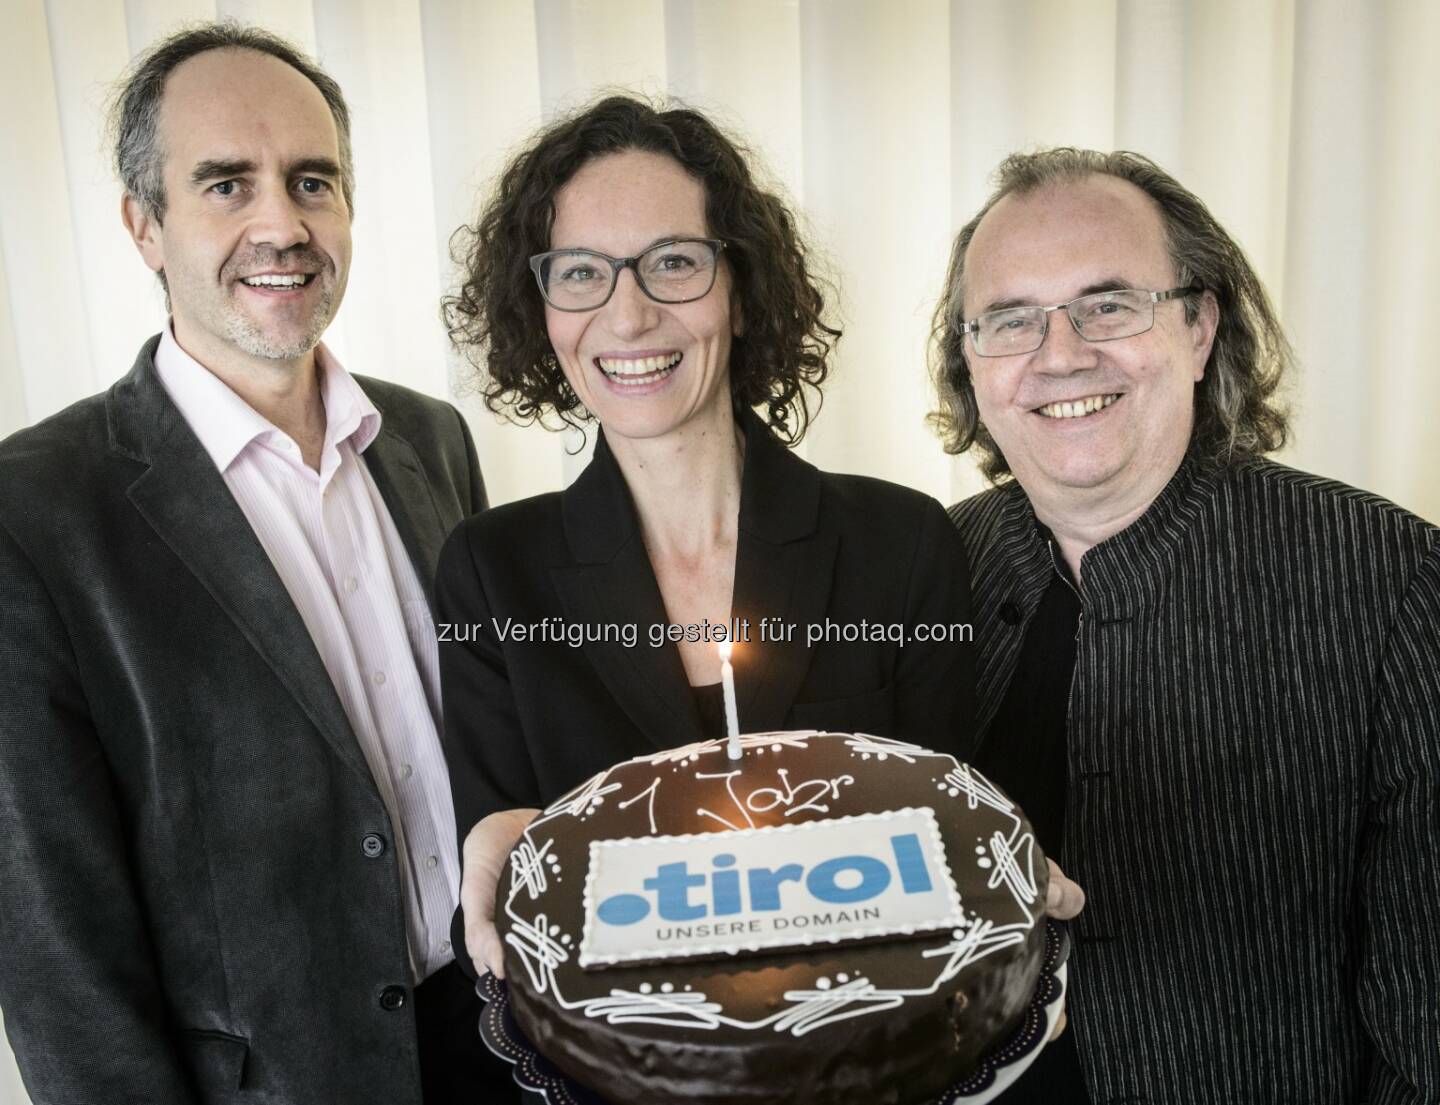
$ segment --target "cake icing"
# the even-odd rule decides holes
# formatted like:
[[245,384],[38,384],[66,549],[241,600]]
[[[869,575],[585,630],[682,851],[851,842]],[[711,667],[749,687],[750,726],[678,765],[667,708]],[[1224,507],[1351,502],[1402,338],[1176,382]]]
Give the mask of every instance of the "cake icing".
[[[730,761],[717,740],[616,764],[553,804],[527,829],[502,877],[498,915],[514,1017],[538,1050],[577,1081],[614,1102],[909,1104],[929,1101],[970,1071],[1022,1014],[1036,982],[1044,945],[1045,863],[1023,814],[987,779],[952,757],[888,738],[789,731],[742,736],[743,759]],[[598,952],[586,946],[600,929],[612,930]]]

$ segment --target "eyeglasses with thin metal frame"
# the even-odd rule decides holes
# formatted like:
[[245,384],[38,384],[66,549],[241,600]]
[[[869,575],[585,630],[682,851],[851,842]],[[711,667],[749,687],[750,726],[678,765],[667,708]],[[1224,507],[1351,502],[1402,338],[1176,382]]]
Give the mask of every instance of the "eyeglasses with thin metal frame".
[[544,300],[557,310],[575,312],[594,310],[604,306],[613,295],[621,270],[630,268],[640,289],[654,301],[667,304],[687,303],[703,298],[714,287],[719,255],[727,243],[720,239],[676,238],[655,244],[634,257],[618,258],[593,250],[575,249],[553,250],[531,256],[529,262]]
[[1087,342],[1100,343],[1143,334],[1153,328],[1155,304],[1200,292],[1202,288],[1193,285],[1162,291],[1124,288],[1090,294],[1068,302],[1046,307],[1022,306],[988,312],[961,324],[962,333],[969,333],[976,353],[984,358],[1030,353],[1040,348],[1048,332],[1050,313],[1064,309],[1077,334]]

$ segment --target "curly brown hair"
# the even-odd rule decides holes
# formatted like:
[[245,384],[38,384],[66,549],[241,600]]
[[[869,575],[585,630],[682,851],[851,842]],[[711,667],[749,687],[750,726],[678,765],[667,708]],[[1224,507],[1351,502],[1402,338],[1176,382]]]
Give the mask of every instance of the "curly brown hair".
[[475,224],[462,227],[451,240],[454,260],[463,267],[464,283],[442,302],[442,315],[453,346],[477,370],[486,407],[522,423],[545,422],[552,411],[565,424],[577,426],[585,415],[547,339],[544,304],[529,267],[529,256],[549,249],[556,194],[589,160],[634,149],[670,156],[704,186],[707,232],[727,243],[723,257],[732,270],[734,294],[745,329],[733,341],[730,366],[731,391],[736,407],[762,408],[775,433],[791,445],[801,440],[812,418],[805,388],[814,389],[818,407],[819,387],[829,373],[829,355],[842,332],[825,321],[826,282],[814,274],[810,254],[784,201],[758,184],[747,164],[747,151],[702,114],[683,105],[659,109],[631,96],[611,95],[547,127],[510,162]]
[[[932,374],[941,406],[929,419],[940,432],[947,452],[960,453],[977,446],[982,473],[994,483],[1010,473],[1009,464],[981,420],[965,350],[963,301],[966,252],[980,221],[1000,199],[1098,175],[1111,175],[1137,186],[1155,202],[1161,216],[1178,284],[1212,292],[1220,307],[1218,328],[1203,378],[1196,386],[1191,446],[1210,461],[1221,462],[1268,453],[1283,447],[1289,430],[1287,413],[1277,396],[1295,357],[1266,291],[1240,246],[1216,220],[1201,200],[1150,159],[1129,151],[1104,152],[1063,147],[1009,155],[995,172],[997,186],[980,211],[960,230],[953,247],[945,292],[935,310],[932,332]],[[1196,294],[1185,297],[1185,320],[1192,325],[1197,316]]]

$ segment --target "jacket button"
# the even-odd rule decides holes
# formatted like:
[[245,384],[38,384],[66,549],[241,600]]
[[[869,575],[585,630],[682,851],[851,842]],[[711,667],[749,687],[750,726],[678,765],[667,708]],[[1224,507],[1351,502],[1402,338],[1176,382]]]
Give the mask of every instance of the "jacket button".
[[362,840],[362,850],[365,856],[372,859],[380,857],[384,852],[386,847],[384,839],[377,834],[371,833],[365,835]]
[[406,989],[401,986],[387,986],[382,991],[379,1000],[382,1009],[391,1012],[397,1011],[404,1007],[406,1000]]
[[1001,621],[1008,625],[1013,626],[1020,624],[1021,618],[1021,612],[1019,606],[1012,601],[1007,601],[1000,606],[998,613]]

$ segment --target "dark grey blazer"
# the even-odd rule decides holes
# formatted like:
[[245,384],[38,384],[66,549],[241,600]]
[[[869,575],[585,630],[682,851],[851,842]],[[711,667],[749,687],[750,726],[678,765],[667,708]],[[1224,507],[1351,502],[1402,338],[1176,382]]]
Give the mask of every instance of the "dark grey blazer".
[[[1087,907],[1073,927],[1071,1022],[1092,1101],[1186,1105],[1393,1105],[1440,1100],[1440,530],[1373,495],[1262,460],[1214,470],[1190,460],[1137,522],[1084,555],[1081,580],[1082,608],[1068,725],[1068,795],[1063,868],[1087,890]],[[1026,496],[1013,483],[950,508],[972,561],[982,743],[1007,739],[990,727],[1053,565]]]
[[[421,1101],[402,894],[391,823],[320,657],[273,567],[209,457],[157,380],[153,338],[118,384],[0,443],[0,1008],[26,1084],[37,1105],[101,1105],[245,1102],[418,1105]],[[443,537],[486,502],[472,443],[455,409],[395,385],[360,380],[383,416],[383,430],[364,454],[428,595]]]

